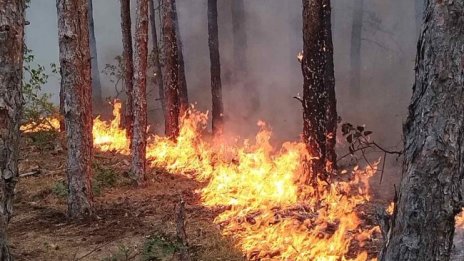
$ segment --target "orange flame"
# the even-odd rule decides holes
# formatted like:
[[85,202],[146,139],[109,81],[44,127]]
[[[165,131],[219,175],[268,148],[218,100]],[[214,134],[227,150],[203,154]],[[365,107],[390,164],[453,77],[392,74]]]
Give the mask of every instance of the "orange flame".
[[[278,151],[270,144],[271,132],[262,121],[258,123],[260,129],[254,142],[245,140],[242,144],[225,145],[225,143],[216,141],[208,142],[201,136],[207,122],[207,114],[200,113],[192,109],[188,117],[182,118],[180,134],[176,143],[166,137],[152,136],[148,139],[147,158],[151,166],[165,169],[170,172],[186,175],[207,183],[201,191],[201,203],[206,206],[224,210],[213,221],[220,226],[224,235],[232,237],[249,260],[315,260],[319,261],[352,260],[363,261],[368,259],[368,253],[351,249],[353,244],[361,247],[379,228],[364,229],[361,225],[361,221],[355,213],[358,206],[368,201],[368,180],[376,171],[376,166],[362,170],[356,167],[352,172],[352,178],[346,181],[333,181],[330,185],[320,181],[317,188],[302,186],[300,180],[303,174],[303,162],[310,159],[303,142],[285,142]],[[121,103],[115,102],[113,112],[114,119],[108,123],[96,117],[93,128],[94,146],[101,151],[116,151],[126,155],[130,153],[128,140],[124,129],[120,127]]]

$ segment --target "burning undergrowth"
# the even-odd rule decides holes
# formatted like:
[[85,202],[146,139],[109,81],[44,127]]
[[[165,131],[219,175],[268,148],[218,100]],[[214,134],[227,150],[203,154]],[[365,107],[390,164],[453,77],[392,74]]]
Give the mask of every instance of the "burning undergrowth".
[[[203,134],[207,121],[207,115],[192,109],[188,117],[183,118],[179,137],[176,143],[166,137],[150,136],[147,149],[147,157],[151,166],[165,169],[172,173],[178,173],[205,183],[204,187],[198,191],[203,205],[221,212],[214,220],[224,235],[232,238],[249,260],[369,260],[368,252],[362,250],[373,234],[378,232],[378,227],[365,225],[356,213],[358,208],[369,201],[368,180],[376,171],[376,164],[365,169],[355,167],[352,171],[340,171],[340,176],[328,183],[321,181],[315,186],[307,186],[302,182],[304,162],[311,159],[302,142],[286,142],[278,150],[270,144],[271,132],[264,122],[258,122],[260,129],[254,141],[246,140],[242,143],[219,140],[206,141]],[[120,127],[120,103],[115,102],[113,112],[114,117],[112,121],[104,121],[97,117],[94,121],[93,133],[94,137],[94,146],[101,151],[114,151],[126,155],[130,153],[129,144],[124,129]],[[33,131],[30,125],[23,128]]]

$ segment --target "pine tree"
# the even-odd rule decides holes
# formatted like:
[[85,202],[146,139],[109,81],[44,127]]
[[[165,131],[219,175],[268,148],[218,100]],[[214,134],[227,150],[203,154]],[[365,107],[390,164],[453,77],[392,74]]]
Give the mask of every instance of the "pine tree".
[[7,226],[13,214],[13,203],[15,191],[15,187],[19,176],[18,169],[18,165],[20,138],[20,130],[19,132],[22,108],[22,86],[23,64],[24,31],[25,19],[25,0],[4,0],[0,2],[0,109],[0,260],[5,261],[12,260],[8,246],[7,237]]
[[91,188],[92,166],[92,108],[91,73],[88,21],[88,0],[57,0],[58,22],[58,30],[59,38],[61,82],[64,99],[64,113],[68,153],[67,160],[68,204],[68,216],[75,218],[90,215],[93,197]]

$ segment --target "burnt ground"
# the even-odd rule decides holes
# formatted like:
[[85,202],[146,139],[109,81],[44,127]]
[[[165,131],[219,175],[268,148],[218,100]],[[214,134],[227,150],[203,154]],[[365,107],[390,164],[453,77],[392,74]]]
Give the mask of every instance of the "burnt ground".
[[17,193],[13,218],[9,226],[9,236],[13,254],[16,260],[177,260],[176,221],[175,209],[178,205],[181,194],[186,204],[186,231],[190,245],[190,252],[195,260],[243,260],[242,254],[233,247],[233,243],[220,235],[220,230],[213,222],[215,212],[200,206],[198,195],[193,192],[202,186],[198,183],[179,175],[173,175],[152,169],[146,188],[135,188],[128,177],[128,159],[118,154],[96,152],[94,166],[97,181],[94,181],[95,206],[94,217],[84,220],[72,221],[67,218],[66,213],[65,160],[65,153],[60,148],[57,137],[46,133],[28,135],[23,138],[21,156],[20,173],[24,174],[17,186]]
[[[22,176],[17,186],[14,215],[9,227],[10,243],[15,260],[178,260],[179,245],[176,239],[176,211],[181,195],[186,203],[186,231],[190,245],[189,250],[193,260],[244,260],[243,254],[233,246],[231,239],[221,236],[219,227],[212,222],[217,214],[214,210],[203,207],[200,203],[199,196],[195,191],[204,185],[181,175],[173,175],[157,169],[151,169],[146,186],[142,188],[135,187],[128,175],[129,158],[115,153],[95,153],[94,172],[94,214],[91,218],[76,221],[70,220],[66,217],[65,155],[59,134],[47,133],[26,134],[22,140],[20,170]],[[458,246],[462,244],[462,231],[457,231],[459,237],[455,238],[454,260],[462,260],[463,256]],[[376,239],[365,247],[373,258],[378,252],[381,244],[381,239]],[[373,206],[359,212],[373,225]],[[374,202],[375,206],[384,205],[387,201]]]

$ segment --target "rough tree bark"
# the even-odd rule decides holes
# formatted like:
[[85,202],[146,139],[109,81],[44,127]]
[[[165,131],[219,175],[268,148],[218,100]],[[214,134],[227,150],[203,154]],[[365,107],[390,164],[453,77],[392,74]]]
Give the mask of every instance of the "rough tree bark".
[[304,46],[303,50],[302,71],[304,79],[303,92],[303,118],[304,122],[303,135],[305,141],[309,152],[312,156],[318,157],[310,162],[305,182],[310,183],[312,179],[319,178],[326,179],[329,172],[331,171],[333,163],[332,159],[335,155],[334,148],[335,142],[329,138],[335,138],[336,118],[335,97],[333,67],[333,53],[330,18],[330,1],[326,0],[319,0],[313,1],[307,0],[303,0],[303,40]]
[[351,37],[351,48],[350,52],[351,66],[350,78],[351,92],[356,98],[358,96],[360,91],[361,67],[361,48],[362,40],[363,18],[364,13],[363,8],[364,4],[364,0],[354,0],[352,28]]
[[177,40],[179,72],[178,74],[179,86],[179,92],[180,114],[181,118],[188,110],[189,106],[188,97],[188,93],[186,77],[185,69],[183,52],[183,48],[178,17],[177,12],[176,5],[174,2],[174,15],[176,30]]
[[159,98],[164,117],[166,111],[165,108],[164,87],[163,82],[163,77],[161,64],[160,59],[160,52],[158,44],[158,37],[157,33],[156,24],[155,11],[154,0],[149,0],[150,17],[150,21],[152,36],[152,40],[153,50],[152,50],[154,62],[154,68],[155,78],[154,76],[155,85],[158,86],[159,94]]
[[67,161],[68,201],[68,213],[70,217],[76,218],[90,215],[93,197],[91,188],[92,166],[92,105],[91,82],[91,71],[88,24],[88,0],[57,0],[59,46],[60,52],[61,80],[64,96],[64,113],[68,152]]
[[463,207],[463,184],[464,171],[462,163],[464,159],[464,98],[463,94],[464,90],[464,0],[446,1],[434,1],[428,0],[422,30],[418,43],[415,80],[408,118],[404,128],[404,155],[403,176],[400,187],[398,200],[390,231],[380,258],[385,261],[396,260],[408,261],[417,260],[449,260],[454,232],[454,217]]
[[164,80],[166,104],[165,131],[166,135],[174,139],[178,136],[179,130],[179,117],[180,113],[179,102],[179,66],[178,53],[177,38],[175,20],[175,0],[163,0],[162,9],[163,38],[164,48],[163,47],[165,62]]
[[148,0],[137,0],[136,13],[135,45],[134,66],[134,77],[133,100],[132,106],[134,115],[133,130],[133,136],[131,144],[131,151],[132,157],[131,168],[131,172],[139,185],[143,184],[145,179],[146,161],[147,118],[147,108],[146,87],[148,55]]
[[208,32],[209,38],[208,40],[210,56],[211,87],[212,95],[212,128],[214,136],[220,136],[223,132],[223,111],[222,92],[221,75],[220,56],[219,49],[218,26],[217,15],[218,17],[217,6],[217,0],[208,0]]
[[7,237],[7,226],[13,214],[13,203],[15,186],[19,177],[18,170],[19,145],[20,135],[19,129],[23,102],[22,95],[23,56],[25,15],[25,0],[7,0],[0,2],[0,113],[0,260],[5,261],[12,260],[8,246]]
[[326,164],[326,169],[330,172],[336,168],[336,160],[337,156],[335,151],[337,128],[337,112],[336,105],[335,80],[333,53],[334,55],[332,36],[332,17],[331,0],[323,0],[324,29],[325,49],[326,61],[324,80],[324,85],[327,92],[327,104],[326,111],[327,125],[326,136],[327,148],[326,155],[327,159]]
[[94,24],[93,13],[93,0],[88,0],[89,12],[88,16],[89,24],[89,39],[90,43],[91,63],[92,90],[93,102],[94,107],[99,106],[103,103],[102,91],[100,79],[100,74],[98,64],[97,50],[96,43]]
[[121,6],[121,27],[122,33],[123,51],[124,73],[124,81],[126,96],[124,115],[127,136],[132,142],[132,134],[134,118],[133,107],[132,109],[133,99],[133,84],[134,70],[133,59],[132,38],[131,29],[130,0],[120,0]]

